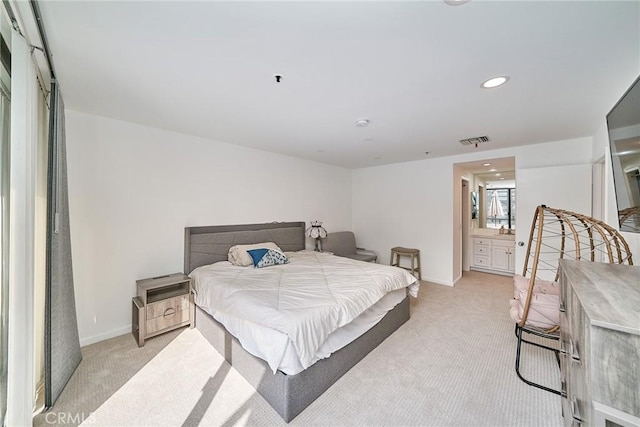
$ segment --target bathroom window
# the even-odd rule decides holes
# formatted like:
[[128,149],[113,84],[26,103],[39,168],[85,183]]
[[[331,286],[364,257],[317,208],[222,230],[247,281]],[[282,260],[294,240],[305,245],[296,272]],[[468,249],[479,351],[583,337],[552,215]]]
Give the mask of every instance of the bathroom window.
[[499,229],[503,227],[508,230],[515,230],[515,208],[516,204],[515,195],[515,188],[492,188],[486,190],[486,200],[487,212],[486,227]]

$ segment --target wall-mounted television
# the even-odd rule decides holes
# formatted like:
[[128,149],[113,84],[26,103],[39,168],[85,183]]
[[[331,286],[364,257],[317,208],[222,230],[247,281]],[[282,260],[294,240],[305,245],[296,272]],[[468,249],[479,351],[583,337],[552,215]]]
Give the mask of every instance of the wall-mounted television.
[[640,76],[628,90],[608,114],[607,121],[616,198],[620,231],[635,232],[640,233]]

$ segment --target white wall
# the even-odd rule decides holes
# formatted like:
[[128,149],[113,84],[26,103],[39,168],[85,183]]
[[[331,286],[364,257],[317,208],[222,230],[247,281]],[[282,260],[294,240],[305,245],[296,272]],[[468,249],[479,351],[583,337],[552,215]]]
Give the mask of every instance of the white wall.
[[353,170],[353,223],[358,245],[374,250],[379,254],[379,262],[389,264],[390,249],[395,246],[413,247],[421,250],[422,279],[438,283],[450,284],[452,279],[453,260],[451,243],[453,230],[452,225],[453,198],[454,194],[452,175],[453,168],[451,158],[437,158],[437,159],[396,164]]
[[66,111],[69,191],[74,276],[80,339],[82,345],[125,333],[131,329],[131,297],[136,294],[135,280],[182,271],[184,226],[254,223],[277,221],[301,221],[322,220],[328,231],[351,230],[351,170],[241,147],[72,111]]
[[461,172],[454,173],[454,164],[488,158],[516,157],[516,176],[519,169],[586,163],[591,162],[592,150],[591,138],[576,139],[505,149],[470,153],[470,154],[354,170],[353,176],[353,228],[360,245],[377,251],[385,263],[392,246],[404,246],[421,249],[422,279],[451,286],[459,273],[459,262],[454,262],[455,254],[460,254],[459,239],[460,216],[459,211],[460,184]]
[[[455,283],[459,264],[454,255],[460,253],[457,237],[461,219],[453,213],[458,211],[460,174],[454,172],[454,164],[479,159],[515,156],[517,169],[587,163],[606,155],[606,168],[610,167],[605,123],[594,137],[541,144],[355,170],[350,170],[67,110],[67,132],[69,187],[75,287],[80,336],[82,345],[128,332],[131,322],[130,299],[135,293],[135,280],[182,270],[184,226],[321,219],[329,231],[354,230],[359,244],[379,253],[379,262],[388,263],[390,248],[394,246],[416,247],[421,250],[423,279],[447,285]],[[607,223],[616,216],[610,168],[606,173]],[[640,234],[625,233],[634,255],[639,253]]]

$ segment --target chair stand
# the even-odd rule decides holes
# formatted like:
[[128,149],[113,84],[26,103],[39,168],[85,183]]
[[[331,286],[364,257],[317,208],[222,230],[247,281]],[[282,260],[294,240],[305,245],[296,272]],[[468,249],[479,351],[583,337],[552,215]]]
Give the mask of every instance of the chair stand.
[[559,367],[560,365],[559,350],[551,347],[527,340],[523,338],[523,333],[527,333],[551,340],[558,341],[560,335],[547,333],[542,331],[527,328],[516,324],[515,329],[515,334],[517,338],[517,346],[515,368],[517,375],[521,380],[527,384],[558,395],[562,395],[560,391],[547,387],[524,378],[520,372],[520,364],[521,346],[523,342],[529,344],[555,352],[554,353]]

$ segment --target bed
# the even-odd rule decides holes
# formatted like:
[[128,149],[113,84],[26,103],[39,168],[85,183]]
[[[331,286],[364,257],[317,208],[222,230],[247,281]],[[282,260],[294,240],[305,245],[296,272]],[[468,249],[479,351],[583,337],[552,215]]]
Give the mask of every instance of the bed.
[[[299,356],[306,353],[295,345],[288,345],[289,352],[299,357],[297,367],[294,358],[284,356],[280,362],[275,362],[246,343],[238,331],[243,329],[221,317],[220,312],[210,309],[211,301],[217,298],[219,303],[223,302],[225,292],[207,300],[203,295],[196,295],[196,327],[212,345],[258,392],[287,423],[292,420],[345,373],[405,322],[409,319],[409,302],[406,289],[395,288],[376,303],[389,306],[379,313],[374,326],[357,326],[360,316],[341,329],[359,328],[365,331],[348,344],[335,344],[339,349],[330,348],[326,350],[331,356],[319,359]],[[235,279],[236,274],[254,275],[253,267],[234,268],[227,260],[229,251],[232,246],[269,242],[273,242],[289,256],[292,265],[270,267],[256,270],[267,270],[273,275],[281,271],[291,272],[307,263],[320,263],[323,270],[330,270],[326,263],[335,261],[347,263],[345,258],[305,251],[305,222],[284,222],[278,223],[199,227],[185,227],[185,250],[184,269],[186,274],[193,274],[196,290],[203,294],[203,285],[213,273],[217,278],[226,275]],[[366,263],[350,260],[366,271],[371,268],[389,269],[385,266],[371,267]],[[413,282],[411,289],[415,294],[419,285]],[[260,296],[253,303],[260,305]],[[234,303],[224,309],[232,310]],[[220,323],[225,322],[227,328]]]

